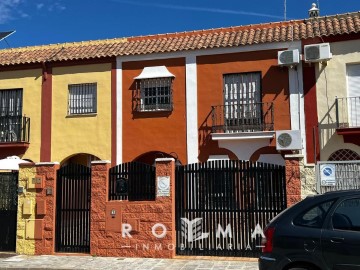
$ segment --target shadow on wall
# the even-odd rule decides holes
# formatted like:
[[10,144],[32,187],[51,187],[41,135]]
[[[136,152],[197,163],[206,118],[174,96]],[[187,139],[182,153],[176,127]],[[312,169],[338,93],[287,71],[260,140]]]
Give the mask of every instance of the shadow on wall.
[[150,165],[154,165],[155,161],[155,159],[160,158],[174,158],[178,163],[182,164],[182,163],[178,156],[175,152],[166,153],[161,151],[152,151],[140,155],[133,160],[135,162],[144,163]]
[[237,156],[231,151],[227,149],[221,148],[219,146],[217,141],[212,140],[211,134],[212,132],[212,111],[210,111],[200,126],[199,131],[198,139],[199,143],[199,154],[198,158],[199,162],[206,162],[209,158],[210,155],[226,155],[232,160],[238,160]]
[[326,147],[326,146],[331,139],[336,133],[336,129],[337,125],[336,120],[336,106],[335,101],[334,103],[330,105],[329,103],[328,107],[328,111],[324,116],[319,122],[319,130],[320,146],[321,150]]
[[94,155],[85,153],[79,153],[70,156],[66,158],[60,163],[61,167],[65,166],[69,164],[78,164],[83,165],[89,167],[91,167],[91,162],[93,161],[100,160],[100,158]]

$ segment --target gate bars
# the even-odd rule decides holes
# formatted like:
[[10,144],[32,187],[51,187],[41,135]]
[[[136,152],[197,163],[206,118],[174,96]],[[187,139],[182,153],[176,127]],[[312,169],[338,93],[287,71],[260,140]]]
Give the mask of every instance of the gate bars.
[[[285,167],[276,165],[243,161],[218,160],[205,163],[193,164],[176,167],[176,210],[177,254],[182,255],[234,256],[251,257],[259,256],[261,249],[261,234],[262,230],[272,218],[286,208]],[[228,226],[230,228],[224,236],[219,230],[219,224],[225,233]]]
[[76,164],[69,164],[59,169],[57,173],[57,195],[56,242],[56,252],[65,252],[88,253],[90,252],[90,207],[91,185],[91,169],[85,166]]
[[16,247],[16,240],[17,218],[17,214],[18,200],[17,196],[18,176],[18,172],[1,172],[0,175],[0,239],[0,251],[10,251],[14,252]]

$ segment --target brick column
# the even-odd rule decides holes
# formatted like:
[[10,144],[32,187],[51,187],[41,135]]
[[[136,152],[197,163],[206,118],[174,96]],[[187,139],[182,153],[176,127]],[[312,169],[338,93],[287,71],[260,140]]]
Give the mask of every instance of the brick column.
[[286,184],[287,202],[287,206],[289,207],[298,202],[301,200],[301,185],[300,164],[300,160],[304,158],[303,157],[302,155],[285,155],[286,175]]
[[[56,193],[57,171],[60,165],[56,162],[52,163],[45,163],[36,163],[36,178],[40,179],[44,182],[36,189],[36,220],[39,220],[35,224],[35,237],[43,239],[35,239],[35,255],[54,254],[55,250],[55,230],[56,208]],[[38,236],[42,233],[42,237]]]
[[91,164],[91,201],[90,224],[90,255],[106,256],[107,252],[106,248],[100,248],[101,244],[101,239],[106,239],[105,225],[106,217],[106,203],[108,200],[108,179],[109,175],[110,161],[93,161]]
[[[161,254],[153,254],[157,257],[164,257],[171,258],[175,257],[176,253],[176,230],[175,226],[176,222],[175,217],[175,160],[172,158],[160,158],[156,160],[156,190],[158,190],[158,184],[159,178],[164,177],[170,177],[170,191],[169,196],[160,196],[157,193],[156,203],[162,205],[163,213],[162,218],[156,222],[163,223],[167,224],[167,235],[166,240],[161,241],[162,245],[167,245],[167,249],[163,250],[166,254],[165,256]],[[171,213],[167,213],[168,210]],[[173,247],[172,249],[169,247]]]

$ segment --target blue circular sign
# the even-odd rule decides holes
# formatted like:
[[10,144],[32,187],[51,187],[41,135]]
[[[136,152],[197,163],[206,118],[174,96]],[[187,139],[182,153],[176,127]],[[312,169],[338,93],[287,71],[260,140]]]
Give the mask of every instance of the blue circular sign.
[[331,168],[329,167],[325,167],[323,170],[323,174],[326,176],[331,176],[333,172]]

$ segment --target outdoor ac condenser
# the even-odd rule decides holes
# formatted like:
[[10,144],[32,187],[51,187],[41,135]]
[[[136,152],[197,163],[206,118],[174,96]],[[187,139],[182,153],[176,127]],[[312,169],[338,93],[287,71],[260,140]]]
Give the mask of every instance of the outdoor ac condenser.
[[304,47],[305,62],[316,62],[327,61],[331,59],[332,58],[332,54],[330,50],[330,44],[328,43],[322,43],[318,44],[306,45]]
[[297,49],[292,50],[278,51],[278,65],[285,66],[291,66],[299,64],[300,60],[299,50]]
[[276,131],[276,149],[279,150],[301,150],[302,148],[302,143],[301,134],[300,130],[279,130],[281,131]]

